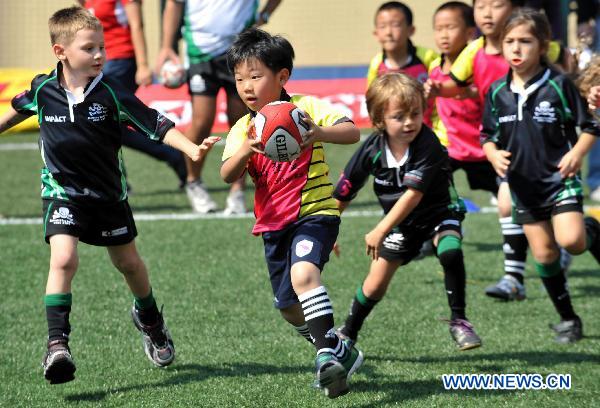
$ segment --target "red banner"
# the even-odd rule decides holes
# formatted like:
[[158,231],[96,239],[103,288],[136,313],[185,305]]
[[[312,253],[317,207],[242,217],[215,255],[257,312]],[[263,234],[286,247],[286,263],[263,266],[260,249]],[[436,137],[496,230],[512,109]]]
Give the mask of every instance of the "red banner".
[[[366,108],[365,99],[366,78],[353,78],[350,79],[291,80],[287,83],[286,90],[291,94],[312,95],[328,101],[348,117],[353,120],[358,127],[365,128],[371,127]],[[191,122],[192,110],[187,84],[177,89],[168,89],[160,85],[153,85],[140,88],[137,92],[138,97],[149,106],[161,112],[174,121],[180,130],[185,130]],[[226,96],[222,89],[217,96],[217,112],[212,133],[228,132],[228,123],[226,113]]]

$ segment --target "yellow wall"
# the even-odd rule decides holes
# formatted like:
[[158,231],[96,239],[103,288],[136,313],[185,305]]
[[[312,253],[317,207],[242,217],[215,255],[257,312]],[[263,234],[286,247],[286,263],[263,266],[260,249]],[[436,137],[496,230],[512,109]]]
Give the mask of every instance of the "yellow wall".
[[[270,32],[282,34],[291,41],[296,51],[296,65],[366,65],[378,49],[377,43],[372,35],[374,11],[383,0],[283,0],[270,22],[265,28]],[[51,52],[47,30],[47,19],[57,9],[75,4],[77,0],[0,0],[0,67],[23,67],[44,70],[54,65],[55,60]],[[438,0],[405,0],[415,15],[416,33],[413,40],[418,44],[433,47],[431,28],[431,21],[433,10],[444,1]],[[150,61],[154,60],[159,43],[159,0],[144,0],[143,7],[147,40],[149,47]]]

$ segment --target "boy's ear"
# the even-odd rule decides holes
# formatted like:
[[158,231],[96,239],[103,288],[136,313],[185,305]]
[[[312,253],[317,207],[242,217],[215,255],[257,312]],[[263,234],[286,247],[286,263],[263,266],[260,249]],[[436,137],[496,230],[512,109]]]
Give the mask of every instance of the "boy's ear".
[[282,87],[286,84],[290,77],[290,71],[286,68],[284,68],[279,71],[279,80],[280,84]]
[[54,53],[57,58],[58,59],[62,61],[66,60],[65,49],[63,45],[59,44],[55,44],[52,47]]
[[467,38],[470,40],[475,39],[476,35],[477,32],[475,27],[470,27],[466,29]]
[[408,31],[408,37],[409,37],[413,36],[416,30],[416,29],[414,25],[410,25],[412,26],[409,26]]

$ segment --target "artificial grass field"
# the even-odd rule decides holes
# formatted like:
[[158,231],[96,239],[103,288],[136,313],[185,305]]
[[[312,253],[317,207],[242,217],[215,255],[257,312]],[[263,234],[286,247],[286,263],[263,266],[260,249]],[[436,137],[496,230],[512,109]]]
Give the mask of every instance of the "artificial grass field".
[[[458,353],[444,323],[437,319],[449,316],[441,267],[432,256],[399,269],[388,293],[366,322],[358,344],[365,354],[365,364],[353,377],[350,394],[331,401],[312,388],[314,348],[296,334],[271,305],[272,296],[260,239],[250,235],[253,218],[138,221],[137,245],[149,268],[158,304],[165,303],[164,315],[175,342],[178,357],[168,369],[157,369],[147,360],[129,314],[132,299],[119,273],[112,267],[104,249],[80,244],[80,266],[73,285],[71,349],[77,366],[76,380],[68,384],[51,386],[44,380],[40,364],[47,333],[43,301],[49,255],[40,224],[25,224],[16,219],[42,219],[39,192],[41,161],[38,150],[1,150],[9,143],[35,142],[36,134],[0,137],[0,223],[0,406],[109,406],[294,407],[331,406],[347,407],[412,406],[558,406],[563,407],[600,406],[600,268],[588,253],[575,259],[568,275],[573,302],[584,323],[585,339],[574,345],[556,345],[547,324],[559,319],[531,265],[527,269],[527,300],[517,303],[501,303],[485,297],[482,290],[502,277],[501,235],[495,214],[467,214],[464,249],[468,283],[467,313],[483,340],[482,348]],[[340,234],[341,258],[332,257],[322,274],[335,308],[337,324],[344,319],[353,295],[368,270],[369,260],[364,253],[364,235],[379,220],[378,208],[369,183],[344,215]],[[133,194],[129,199],[135,214],[190,214],[186,194],[178,190],[176,177],[167,166],[127,149],[125,157]],[[572,390],[470,391],[445,391],[440,378],[444,373],[571,373]],[[223,207],[228,188],[217,178],[222,145],[209,156],[204,178],[216,201]],[[333,182],[356,146],[325,146]],[[459,192],[481,206],[488,205],[488,195],[468,191],[462,173],[456,176]],[[364,216],[355,211],[367,210]]]

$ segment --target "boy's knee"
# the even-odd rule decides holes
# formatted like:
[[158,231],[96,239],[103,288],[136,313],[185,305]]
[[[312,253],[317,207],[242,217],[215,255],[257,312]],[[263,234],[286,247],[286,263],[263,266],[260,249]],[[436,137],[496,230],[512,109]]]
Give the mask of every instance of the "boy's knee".
[[536,263],[543,264],[548,264],[552,263],[557,260],[561,256],[557,248],[548,248],[538,249],[534,250],[532,247],[533,256]]
[[78,266],[79,259],[76,252],[65,252],[57,254],[52,253],[50,264],[52,269],[59,270],[70,272],[75,272]]
[[568,252],[573,255],[578,255],[586,251],[586,242],[584,236],[582,240],[580,237],[569,237],[566,239],[558,240],[558,244]]
[[454,235],[447,235],[440,238],[437,248],[437,253],[440,264],[446,269],[451,268],[463,259],[462,247],[460,238]]
[[297,292],[304,292],[306,288],[311,288],[316,286],[314,285],[320,285],[320,272],[318,268],[313,264],[308,262],[298,262],[293,265],[291,271],[291,277],[293,289]]
[[142,260],[139,256],[130,256],[128,257],[121,257],[113,260],[113,264],[121,273],[125,275],[134,274],[143,268],[144,264]]

